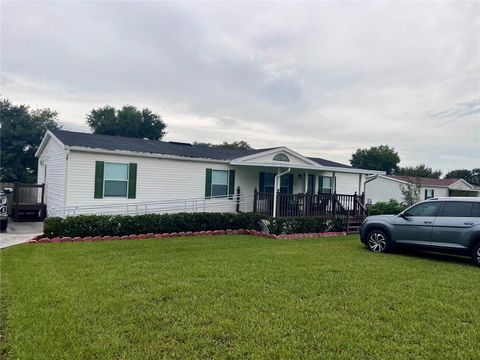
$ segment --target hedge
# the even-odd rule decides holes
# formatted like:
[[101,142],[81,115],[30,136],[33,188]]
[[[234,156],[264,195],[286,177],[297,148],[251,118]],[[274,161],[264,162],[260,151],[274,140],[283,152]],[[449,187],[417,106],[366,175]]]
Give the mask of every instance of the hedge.
[[385,215],[389,214],[394,215],[398,214],[407,208],[408,206],[393,199],[389,200],[391,201],[385,202],[378,202],[372,205],[368,205],[368,214],[371,215]]
[[272,218],[265,221],[267,227],[270,234],[280,235],[287,234],[310,233],[336,232],[343,230],[343,221],[340,219],[330,219],[310,217],[295,217],[291,218]]
[[57,217],[52,217],[45,219],[44,226],[44,234],[48,237],[70,237],[101,236],[119,236],[132,234],[165,233],[195,231],[252,229],[253,230],[261,230],[261,223],[262,215],[253,213],[209,213],[185,213],[163,214],[149,214],[132,216],[114,215],[83,215],[71,216],[63,218]]

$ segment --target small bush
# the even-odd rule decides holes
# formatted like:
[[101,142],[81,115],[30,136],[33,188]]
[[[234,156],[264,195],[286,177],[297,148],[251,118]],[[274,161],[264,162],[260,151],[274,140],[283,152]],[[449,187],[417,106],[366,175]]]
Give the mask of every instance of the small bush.
[[341,219],[329,219],[310,217],[297,217],[293,218],[273,218],[268,220],[268,229],[269,233],[277,235],[284,234],[309,233],[319,233],[335,231],[342,231],[343,227],[343,223]]
[[172,214],[149,214],[132,216],[112,215],[83,215],[71,216],[63,218],[55,217],[46,218],[44,225],[44,234],[49,237],[102,236],[117,236],[133,234],[160,233],[183,232],[192,231],[225,230],[230,229],[235,230],[243,228],[250,229],[261,230],[260,221],[263,217],[259,214],[251,213],[176,213]]
[[368,205],[368,214],[371,215],[379,215],[398,214],[407,208],[407,205],[404,204],[397,201],[393,199],[392,199],[387,202],[378,202],[372,205]]

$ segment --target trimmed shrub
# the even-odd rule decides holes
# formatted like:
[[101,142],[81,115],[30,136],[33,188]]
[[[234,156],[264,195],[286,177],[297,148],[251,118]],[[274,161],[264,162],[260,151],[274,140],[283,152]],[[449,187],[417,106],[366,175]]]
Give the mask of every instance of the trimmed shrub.
[[343,227],[343,221],[340,219],[329,219],[310,217],[296,217],[292,218],[273,218],[268,220],[267,227],[270,234],[281,235],[287,234],[310,233],[314,233],[333,232],[342,231]]
[[392,199],[387,202],[378,202],[372,205],[368,205],[368,214],[371,215],[394,215],[398,214],[407,208],[408,206],[393,199]]
[[44,226],[44,232],[46,236],[50,237],[103,236],[120,236],[132,234],[143,234],[152,233],[157,234],[202,231],[250,229],[261,230],[260,221],[263,217],[259,214],[251,213],[206,213],[149,214],[132,216],[114,215],[83,215],[71,216],[63,218],[57,217],[52,217],[45,219]]

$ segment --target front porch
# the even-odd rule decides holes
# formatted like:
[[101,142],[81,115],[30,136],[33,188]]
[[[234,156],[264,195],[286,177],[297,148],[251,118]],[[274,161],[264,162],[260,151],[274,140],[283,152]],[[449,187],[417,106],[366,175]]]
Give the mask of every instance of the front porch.
[[364,194],[360,195],[355,194],[351,195],[345,194],[306,194],[302,193],[294,194],[286,194],[279,191],[275,194],[274,193],[260,192],[255,189],[253,203],[253,212],[272,217],[319,217],[327,219],[341,219],[345,225],[346,232],[354,232],[358,231],[361,223],[366,216],[368,216],[368,211],[365,205],[365,201]]

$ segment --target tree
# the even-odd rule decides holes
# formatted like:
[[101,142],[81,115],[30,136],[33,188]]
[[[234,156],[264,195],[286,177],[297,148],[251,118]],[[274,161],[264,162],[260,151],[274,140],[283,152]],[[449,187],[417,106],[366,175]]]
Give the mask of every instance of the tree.
[[368,149],[358,149],[352,156],[350,160],[351,165],[355,167],[360,168],[371,170],[375,170],[384,171],[388,174],[394,173],[397,168],[398,163],[400,162],[400,158],[398,154],[393,147],[390,147],[386,145],[381,145],[377,147],[372,147]]
[[243,141],[234,141],[231,143],[227,143],[229,142],[225,141],[221,144],[213,144],[211,143],[197,142],[196,141],[192,144],[197,145],[206,146],[210,147],[219,148],[233,149],[246,150],[253,150],[253,149],[247,142],[242,140]]
[[417,177],[415,182],[409,182],[401,187],[400,189],[402,193],[403,199],[403,201],[407,206],[408,207],[413,205],[420,201],[421,187],[421,183],[419,177],[418,179]]
[[13,106],[8,99],[0,99],[0,106],[1,148],[1,171],[0,178],[2,182],[19,182],[32,183],[36,182],[37,162],[35,154],[47,129],[50,130],[59,129],[57,122],[57,112],[49,109],[42,109],[32,110],[26,105]]
[[428,167],[424,164],[420,164],[415,166],[409,167],[399,167],[397,171],[396,170],[396,175],[409,176],[421,177],[434,178],[440,178],[441,174],[442,174],[441,170],[434,170],[430,167]]
[[448,172],[445,176],[445,178],[456,179],[463,179],[470,183],[471,184],[480,186],[480,168],[475,168],[471,170],[465,169],[461,169],[455,170]]
[[87,116],[87,123],[95,134],[99,134],[153,139],[154,140],[160,140],[165,134],[166,125],[158,114],[154,113],[147,108],[140,110],[133,106],[128,105],[119,110],[107,105],[101,108],[93,109]]

